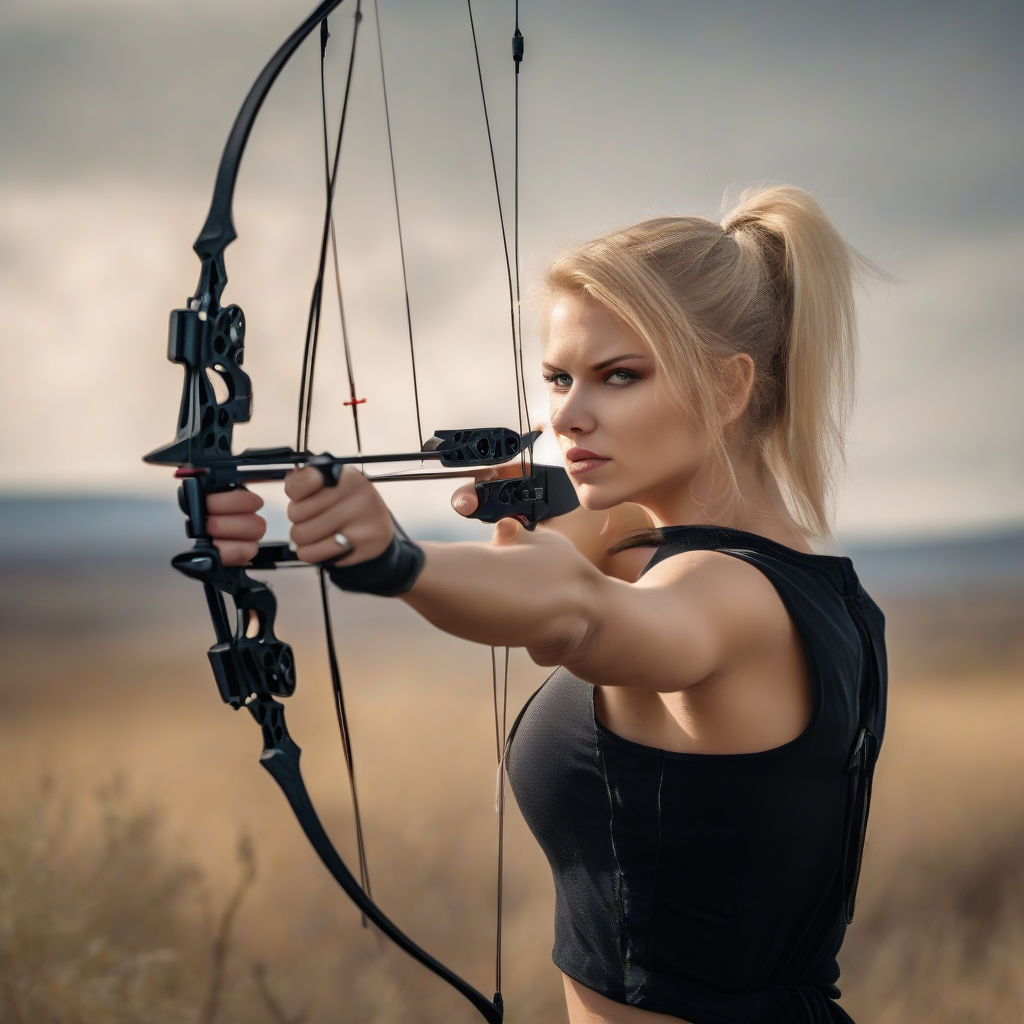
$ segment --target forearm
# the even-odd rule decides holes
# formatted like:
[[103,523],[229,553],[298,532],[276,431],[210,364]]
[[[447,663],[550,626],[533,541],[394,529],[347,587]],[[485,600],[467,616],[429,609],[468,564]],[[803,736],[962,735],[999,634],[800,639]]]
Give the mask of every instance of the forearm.
[[416,584],[401,597],[435,626],[451,634],[479,643],[528,648],[536,660],[546,664],[560,663],[568,653],[578,648],[593,630],[605,577],[569,544],[515,544],[498,548],[476,543],[426,543],[426,561]]

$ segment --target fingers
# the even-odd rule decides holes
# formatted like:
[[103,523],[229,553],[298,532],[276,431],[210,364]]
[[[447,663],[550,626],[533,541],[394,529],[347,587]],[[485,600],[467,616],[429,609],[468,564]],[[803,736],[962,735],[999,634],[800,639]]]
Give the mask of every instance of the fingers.
[[294,523],[304,522],[320,514],[332,506],[361,491],[374,491],[372,486],[355,468],[345,466],[335,486],[326,486],[322,475],[314,468],[308,467],[290,472],[285,480],[285,492],[292,500],[288,507],[288,517]]
[[473,474],[474,482],[462,485],[454,491],[451,501],[452,508],[462,516],[468,517],[479,508],[479,500],[475,488],[477,482],[502,478],[513,478],[521,475],[521,466],[519,462],[515,461],[496,467],[489,467],[476,470]]
[[266,531],[267,525],[265,520],[260,516],[254,513],[231,515],[207,515],[206,522],[207,533],[210,537],[227,540],[251,541],[260,542]]
[[[291,534],[292,541],[300,547],[315,544],[339,532],[343,532],[353,546],[361,539],[358,534],[367,532],[364,526],[368,528],[377,526],[382,503],[374,490],[368,485],[366,490],[359,491],[319,511],[311,511],[304,507],[297,508],[294,502],[289,506],[288,513],[293,523]],[[385,508],[383,516],[390,526],[390,519]]]
[[493,546],[498,547],[506,546],[514,543],[520,539],[520,535],[526,533],[520,523],[515,518],[505,518],[498,521],[495,525],[495,531],[493,539]]
[[[293,528],[293,542],[296,546],[296,554],[303,562],[316,563],[331,561],[340,566],[351,566],[377,557],[387,549],[391,542],[393,533],[388,522],[386,530],[379,525],[355,524],[347,525],[311,542],[301,543],[294,539],[295,528]],[[335,534],[344,537],[349,546],[345,547],[335,540]]]
[[451,501],[452,508],[462,516],[469,516],[478,509],[479,502],[475,488],[475,483],[470,483],[461,486],[454,492]]
[[[316,469],[312,467],[306,467],[290,471],[285,478],[284,489],[287,496],[293,501],[301,501],[322,490],[332,491],[326,485],[323,475]],[[346,476],[344,471],[342,477]]]
[[225,566],[245,565],[257,554],[259,541],[263,538],[267,527],[266,521],[256,513],[264,504],[261,497],[243,488],[207,495],[206,533],[213,539]]
[[256,556],[259,544],[233,540],[215,540],[214,544],[220,553],[221,561],[224,566],[238,566],[247,564]]
[[[287,513],[292,523],[291,538],[299,558],[304,561],[314,563],[336,560],[337,564],[352,565],[377,557],[391,544],[393,527],[389,511],[374,487],[356,470],[346,466],[336,486],[326,488],[318,471],[309,467],[293,472],[286,480],[286,492],[292,499]],[[335,539],[335,534],[343,537],[346,545]]]
[[211,514],[241,514],[257,512],[264,504],[263,499],[256,494],[244,488],[240,487],[229,491],[208,494],[206,501],[207,511]]

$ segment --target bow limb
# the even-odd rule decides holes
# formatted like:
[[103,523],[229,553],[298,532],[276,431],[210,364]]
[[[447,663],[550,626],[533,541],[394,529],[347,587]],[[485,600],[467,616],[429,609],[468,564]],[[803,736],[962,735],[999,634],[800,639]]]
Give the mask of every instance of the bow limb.
[[219,308],[220,296],[227,280],[223,257],[224,250],[237,236],[232,217],[233,194],[241,161],[250,133],[263,103],[281,71],[304,40],[344,0],[323,0],[292,33],[269,60],[250,89],[235,119],[219,164],[211,205],[204,225],[193,247],[203,263],[203,271],[196,295],[197,303],[194,308],[205,312]]
[[[300,769],[301,750],[288,733],[283,706],[275,697],[289,697],[295,690],[294,660],[291,648],[273,635],[276,601],[271,590],[240,567],[225,567],[208,537],[198,535],[194,549],[175,557],[172,564],[182,573],[203,583],[218,641],[207,653],[223,700],[236,709],[245,706],[261,728],[263,737],[262,765],[279,784],[301,828],[328,871],[365,917],[374,923],[393,943],[460,993],[491,1024],[501,1024],[504,1008],[498,993],[492,1001],[417,944],[386,916],[354,877],[330,840],[309,797]],[[182,486],[192,529],[204,529],[200,506],[206,506],[198,478],[187,478]],[[272,568],[276,561],[288,561],[285,546],[264,545],[266,560],[254,560],[260,568]],[[223,595],[231,596],[237,614],[233,635]]]
[[264,741],[261,763],[279,785],[304,833],[330,874],[362,913],[397,946],[464,996],[490,1024],[502,1024],[503,1006],[499,993],[494,1000],[489,999],[422,948],[395,925],[363,890],[331,842],[314,808],[300,771],[300,749],[288,733],[282,704],[269,697],[258,697],[247,704],[248,709],[262,729]]

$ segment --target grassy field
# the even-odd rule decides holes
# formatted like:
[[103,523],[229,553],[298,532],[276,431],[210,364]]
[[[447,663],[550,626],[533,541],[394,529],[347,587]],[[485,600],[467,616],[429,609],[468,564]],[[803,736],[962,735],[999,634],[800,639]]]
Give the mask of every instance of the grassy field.
[[[252,720],[221,705],[204,657],[209,631],[199,588],[153,562],[120,561],[53,567],[8,562],[0,571],[2,821],[0,825],[0,1020],[14,1024],[388,1022],[468,1022],[477,1018],[457,996],[368,930],[316,860],[270,777],[258,767],[260,737]],[[889,732],[880,767],[859,910],[843,954],[843,1003],[860,1024],[1024,1021],[1024,647],[1024,595],[1004,591],[931,600],[882,601],[890,615],[894,667]],[[493,986],[495,758],[488,651],[434,633],[397,603],[336,596],[337,632],[351,716],[374,897],[405,930],[489,994]],[[300,688],[287,709],[311,792],[344,856],[355,864],[351,816],[311,575],[293,571],[275,580],[282,606],[279,634],[296,643]],[[513,806],[507,831],[504,987],[510,1023],[564,1021],[558,974],[550,963],[551,887],[545,864]],[[512,706],[515,710],[544,674],[519,653],[513,655]]]

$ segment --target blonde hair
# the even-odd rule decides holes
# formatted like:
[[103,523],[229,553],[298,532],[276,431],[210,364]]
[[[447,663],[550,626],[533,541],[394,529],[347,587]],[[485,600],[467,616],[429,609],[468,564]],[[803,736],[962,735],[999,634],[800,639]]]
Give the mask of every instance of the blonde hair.
[[845,435],[854,393],[856,360],[856,325],[853,286],[856,268],[869,265],[848,245],[818,201],[803,189],[785,185],[746,191],[720,224],[700,217],[666,217],[649,220],[586,243],[559,257],[546,278],[550,290],[586,294],[634,330],[650,347],[671,398],[687,411],[705,433],[709,454],[718,456],[729,471],[734,495],[737,483],[728,456],[722,412],[727,391],[726,360],[740,352],[751,356],[755,370],[753,391],[741,423],[747,439],[758,446],[763,463],[778,485],[796,524],[810,536],[828,536],[839,473],[845,463]]

